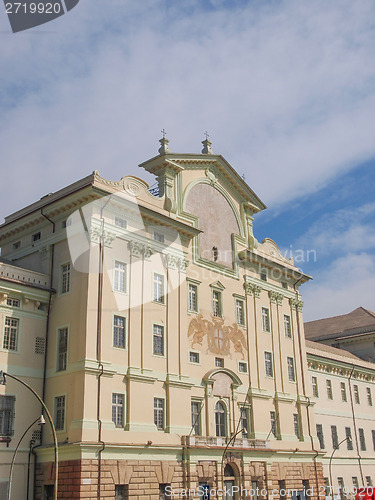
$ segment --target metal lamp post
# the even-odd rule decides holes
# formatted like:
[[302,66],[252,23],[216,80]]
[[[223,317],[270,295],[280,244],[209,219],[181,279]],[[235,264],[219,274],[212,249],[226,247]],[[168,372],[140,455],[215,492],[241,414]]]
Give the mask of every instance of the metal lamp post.
[[[57,437],[55,427],[50,413],[46,405],[42,399],[36,391],[30,386],[28,384],[17,377],[1,370],[0,373],[0,385],[6,385],[6,377],[9,377],[17,381],[27,388],[35,396],[42,406],[45,412],[51,427],[54,443],[54,461],[55,465],[54,470],[54,500],[57,500],[58,480],[58,448]],[[39,416],[38,419],[31,425],[33,425],[39,420]],[[9,485],[9,489],[11,488]],[[10,496],[7,497],[10,498]]]
[[341,444],[345,442],[345,441],[350,442],[352,442],[352,440],[348,435],[347,437],[338,443],[336,447],[335,446],[331,454],[329,462],[329,472],[330,482],[330,486],[332,490],[332,497],[334,497],[334,493],[332,477],[332,462],[334,454]]

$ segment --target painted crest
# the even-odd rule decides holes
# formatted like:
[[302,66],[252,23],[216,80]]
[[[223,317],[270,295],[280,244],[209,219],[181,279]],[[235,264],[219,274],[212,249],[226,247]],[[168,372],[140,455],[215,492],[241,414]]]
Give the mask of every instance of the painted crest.
[[233,344],[234,351],[241,353],[243,360],[245,357],[245,353],[247,350],[247,345],[244,333],[239,329],[237,324],[235,323],[231,326],[224,324],[224,318],[212,316],[211,320],[204,319],[202,314],[200,312],[196,318],[192,319],[189,325],[188,332],[188,337],[192,337],[191,347],[193,348],[198,345],[203,346],[203,339],[207,337],[208,350],[214,354],[225,355],[230,354],[231,346]]

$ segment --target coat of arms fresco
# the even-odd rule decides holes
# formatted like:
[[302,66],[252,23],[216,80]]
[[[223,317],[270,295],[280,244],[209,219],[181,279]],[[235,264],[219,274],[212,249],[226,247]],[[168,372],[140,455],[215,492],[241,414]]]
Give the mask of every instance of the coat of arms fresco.
[[192,337],[192,348],[197,345],[202,346],[203,344],[203,340],[206,336],[207,340],[208,350],[215,354],[225,355],[230,354],[231,343],[233,344],[234,350],[242,355],[243,360],[245,357],[245,353],[247,350],[247,345],[244,333],[239,328],[237,324],[235,323],[230,326],[224,324],[224,318],[212,316],[211,320],[204,319],[202,314],[200,312],[196,317],[191,320],[188,329],[188,337]]

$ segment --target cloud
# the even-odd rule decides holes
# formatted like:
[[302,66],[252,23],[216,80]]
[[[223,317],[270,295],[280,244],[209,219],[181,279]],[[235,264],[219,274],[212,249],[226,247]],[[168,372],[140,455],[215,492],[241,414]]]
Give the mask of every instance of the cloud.
[[375,249],[375,228],[373,223],[375,212],[375,203],[371,202],[354,208],[346,208],[327,213],[312,224],[305,234],[301,235],[297,240],[294,248],[312,249],[316,251],[317,256],[340,255],[350,252],[355,252]]
[[306,321],[348,313],[358,307],[362,306],[371,310],[375,308],[374,300],[375,292],[375,256],[362,251],[361,253],[350,253],[333,261],[329,267],[316,280],[304,285],[302,289],[303,299],[305,304],[304,311],[304,320]]
[[137,174],[149,179],[136,165],[157,153],[161,127],[166,128],[173,152],[200,152],[204,129],[209,131],[215,152],[224,155],[268,205],[286,204],[302,194],[317,190],[331,178],[374,156],[375,68],[375,6],[370,0],[357,3],[346,0],[330,4],[324,1],[238,2],[211,1],[209,7],[207,2],[191,1],[143,0],[139,2],[121,0],[83,0],[69,14],[32,32],[4,37],[0,50],[2,92],[0,96],[0,145],[2,170],[7,174],[1,190],[1,214],[6,214],[97,169],[107,178],[117,179],[126,174]]

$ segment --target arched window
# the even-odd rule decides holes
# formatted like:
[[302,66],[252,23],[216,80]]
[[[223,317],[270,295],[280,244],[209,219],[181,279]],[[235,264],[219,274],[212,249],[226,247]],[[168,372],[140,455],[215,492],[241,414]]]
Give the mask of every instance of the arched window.
[[226,411],[225,407],[223,403],[219,401],[219,402],[216,403],[215,410],[215,416],[216,432],[216,436],[221,437],[226,437]]
[[224,471],[224,477],[234,477],[235,475],[234,471],[231,465],[227,464],[226,465]]

